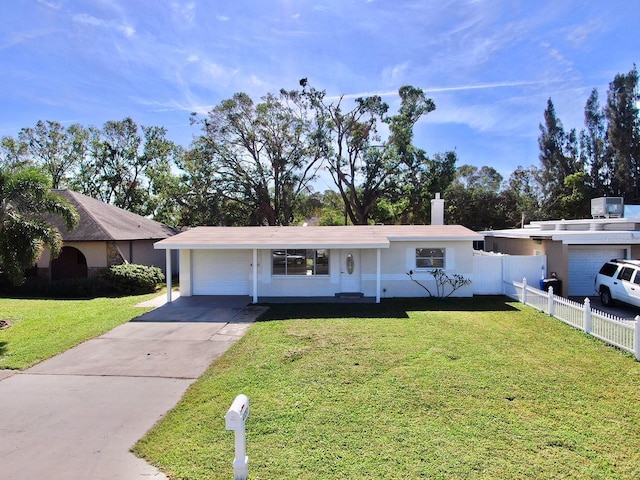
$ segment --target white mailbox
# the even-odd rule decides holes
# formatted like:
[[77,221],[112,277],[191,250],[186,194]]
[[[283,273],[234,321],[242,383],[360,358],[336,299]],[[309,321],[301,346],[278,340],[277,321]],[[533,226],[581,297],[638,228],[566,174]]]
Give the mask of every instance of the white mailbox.
[[244,429],[244,425],[249,414],[249,400],[247,396],[243,394],[239,394],[230,407],[225,417],[226,425],[226,430],[236,430],[240,428]]
[[235,399],[225,416],[226,430],[235,430],[235,457],[233,462],[234,476],[234,480],[247,480],[248,474],[248,456],[246,456],[245,424],[249,414],[249,400],[246,395],[240,394]]

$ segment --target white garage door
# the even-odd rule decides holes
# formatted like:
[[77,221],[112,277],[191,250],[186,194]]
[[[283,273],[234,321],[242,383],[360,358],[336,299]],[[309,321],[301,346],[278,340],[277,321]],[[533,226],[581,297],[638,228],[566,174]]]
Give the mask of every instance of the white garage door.
[[194,250],[192,256],[192,278],[194,295],[249,295],[252,256],[252,252],[247,250]]
[[569,278],[568,293],[569,296],[587,296],[594,295],[594,283],[595,277],[604,262],[613,258],[625,258],[626,254],[626,248],[579,246],[570,246],[569,251],[568,274]]

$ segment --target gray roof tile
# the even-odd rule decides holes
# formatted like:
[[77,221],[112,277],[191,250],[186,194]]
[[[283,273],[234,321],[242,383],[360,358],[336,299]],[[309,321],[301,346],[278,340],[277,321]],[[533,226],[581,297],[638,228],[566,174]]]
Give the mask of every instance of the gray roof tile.
[[58,217],[47,219],[60,230],[64,241],[104,241],[108,240],[123,241],[147,239],[158,240],[165,239],[177,233],[174,229],[168,226],[90,197],[70,190],[53,190],[71,202],[76,209],[80,217],[79,225],[74,229],[69,231]]

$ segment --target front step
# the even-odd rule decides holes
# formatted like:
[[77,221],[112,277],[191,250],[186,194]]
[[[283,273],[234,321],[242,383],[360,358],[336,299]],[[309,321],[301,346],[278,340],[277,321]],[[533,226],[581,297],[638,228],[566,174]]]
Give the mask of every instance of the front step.
[[338,292],[340,293],[335,293],[336,298],[346,298],[344,299],[351,298],[355,299],[358,298],[363,298],[364,294],[361,292]]

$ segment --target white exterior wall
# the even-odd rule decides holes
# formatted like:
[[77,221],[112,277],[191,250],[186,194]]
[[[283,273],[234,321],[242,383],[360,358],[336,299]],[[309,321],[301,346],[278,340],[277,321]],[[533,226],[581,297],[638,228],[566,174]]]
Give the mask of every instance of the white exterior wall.
[[340,291],[339,277],[338,273],[339,267],[339,250],[332,249],[329,253],[329,275],[313,275],[305,276],[301,275],[283,276],[272,276],[272,259],[271,250],[258,250],[258,297],[265,297],[289,296],[296,297],[333,296]]
[[[352,253],[360,260],[354,272],[360,271],[360,291],[366,296],[375,298],[377,281],[377,249],[330,249],[329,275],[312,275],[272,276],[272,250],[258,250],[257,285],[257,297],[332,297],[337,293],[343,292],[342,276],[346,274],[346,265],[342,265],[346,253]],[[252,249],[242,250],[180,250],[180,296],[234,294],[253,295]],[[381,248],[381,297],[425,297],[429,294],[409,278],[408,272],[414,269],[414,277],[435,292],[435,283],[432,275],[426,271],[415,271],[415,248],[444,248],[446,252],[445,271],[449,274],[457,273],[473,280],[473,252],[471,241],[446,242],[392,242],[390,248]],[[452,296],[473,296],[473,286],[466,286],[454,292]]]
[[191,250],[179,250],[179,286],[180,296],[192,296],[192,279]]
[[[445,272],[450,275],[456,273],[473,280],[473,264],[472,260],[473,252],[471,241],[436,241],[434,242],[392,242],[390,248],[381,250],[381,298],[400,297],[424,297],[429,295],[424,289],[411,280],[407,274],[412,269],[414,273],[413,278],[421,282],[435,295],[435,280],[428,270],[416,271],[415,258],[416,248],[445,248]],[[376,250],[364,250],[362,256],[363,278],[363,291],[366,296],[375,296],[376,282]],[[451,296],[464,297],[473,295],[473,284],[455,291]],[[448,294],[450,289],[444,293]]]

